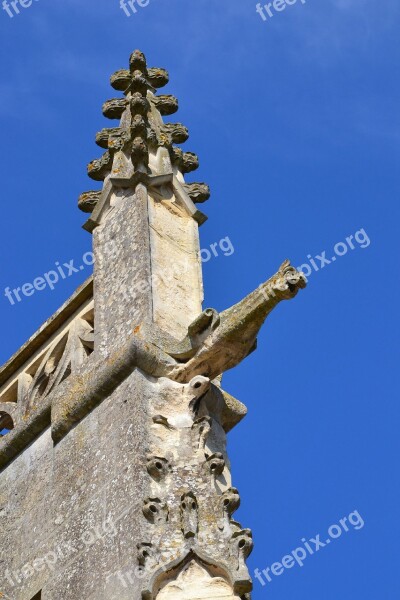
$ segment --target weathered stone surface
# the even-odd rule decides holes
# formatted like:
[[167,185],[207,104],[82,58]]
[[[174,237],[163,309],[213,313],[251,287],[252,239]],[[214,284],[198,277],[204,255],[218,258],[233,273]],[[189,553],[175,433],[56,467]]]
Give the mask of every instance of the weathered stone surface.
[[95,311],[97,322],[95,333],[96,344],[100,354],[105,357],[110,350],[123,344],[136,328],[140,329],[144,323],[151,323],[152,308],[151,263],[151,255],[148,223],[149,221],[147,192],[142,185],[136,191],[128,189],[114,192],[111,199],[109,217],[94,232],[95,276]]
[[121,134],[121,130],[118,126],[117,128],[105,128],[96,134],[96,143],[101,147],[107,149],[109,148],[109,140],[110,136],[113,136]]
[[184,143],[189,137],[189,131],[186,127],[179,123],[166,123],[163,128],[165,132],[171,136],[171,142],[176,143]]
[[176,200],[172,193],[168,201],[162,201],[159,196],[152,194],[149,198],[149,211],[150,239],[152,262],[153,320],[162,329],[174,337],[180,339],[187,333],[188,327],[201,311],[203,299],[201,267],[198,258],[199,248],[198,227],[196,222],[176,206]]
[[109,151],[106,151],[100,159],[96,159],[89,163],[87,168],[89,177],[96,181],[103,181],[110,172],[112,167],[112,156]]
[[124,92],[128,89],[131,79],[129,70],[122,69],[117,71],[111,76],[110,81],[112,87],[116,90]]
[[166,86],[169,81],[169,77],[168,73],[165,69],[159,68],[148,68],[148,77],[149,81],[154,88],[160,88]]
[[203,599],[240,600],[240,596],[234,595],[232,588],[224,578],[219,576],[213,576],[201,562],[197,560],[192,560],[186,565],[185,565],[174,580],[167,583],[161,590],[157,596],[157,600],[178,600]]
[[172,149],[172,159],[182,173],[188,173],[195,170],[199,167],[199,162],[198,157],[194,153],[188,152],[183,152],[180,148],[174,147]]
[[[124,92],[127,91],[131,83],[131,75],[130,71],[125,69],[120,70],[115,72],[111,77],[110,82],[112,87],[116,90]],[[164,69],[160,68],[149,68],[147,72],[147,79],[151,86],[155,88],[159,88],[163,87],[168,84],[169,78],[168,72]]]
[[104,116],[110,119],[120,119],[127,105],[126,99],[122,98],[117,98],[106,101],[103,105],[102,111]]
[[184,185],[185,190],[188,194],[194,203],[202,203],[206,201],[210,198],[210,189],[208,185],[203,183],[192,183]]
[[178,109],[178,102],[177,98],[171,95],[162,95],[158,96],[155,96],[151,99],[155,106],[159,111],[162,116],[166,116],[174,114]]
[[[39,589],[43,589],[46,600],[61,598],[122,598],[126,600],[133,597],[140,598],[139,581],[124,588],[118,576],[118,570],[124,573],[136,565],[136,549],[131,540],[143,538],[145,525],[137,517],[137,501],[147,487],[144,450],[142,445],[145,409],[141,401],[141,385],[147,381],[137,373],[119,387],[117,392],[96,409],[72,431],[67,438],[54,447],[48,430],[3,472],[0,481],[1,548],[8,550],[6,564],[14,585],[2,577],[2,592],[6,598],[21,600],[32,597]],[[41,570],[30,570],[26,567],[41,559],[48,560]],[[23,578],[20,573],[25,565],[27,576]],[[18,583],[12,573],[20,574]]]
[[89,191],[81,194],[78,200],[78,206],[80,210],[87,213],[91,213],[96,207],[100,199],[102,191]]

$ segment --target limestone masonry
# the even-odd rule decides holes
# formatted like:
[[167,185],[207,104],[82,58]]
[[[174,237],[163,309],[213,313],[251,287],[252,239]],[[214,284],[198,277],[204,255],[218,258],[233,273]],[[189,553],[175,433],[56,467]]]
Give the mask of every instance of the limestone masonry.
[[100,130],[95,140],[105,153],[88,165],[89,177],[102,183],[102,190],[82,193],[78,206],[89,215],[84,228],[93,234],[94,274],[0,370],[0,430],[10,430],[0,440],[0,597],[15,600],[145,600],[249,599],[252,585],[245,562],[253,547],[252,533],[232,518],[241,498],[231,479],[225,436],[246,415],[246,407],[221,388],[221,375],[241,362],[255,349],[258,332],[268,315],[280,301],[294,297],[305,284],[304,276],[285,261],[276,274],[242,301],[220,314],[215,309],[202,309],[203,289],[198,227],[207,219],[198,206],[209,198],[209,187],[203,183],[185,183],[184,175],[198,168],[198,157],[175,146],[188,138],[188,129],[179,123],[164,123],[162,116],[177,112],[177,98],[156,93],[169,82],[164,69],[148,68],[143,54],[136,50],[130,57],[129,69],[117,71],[111,78],[111,86],[124,94],[103,104],[103,115],[120,121],[119,126]]

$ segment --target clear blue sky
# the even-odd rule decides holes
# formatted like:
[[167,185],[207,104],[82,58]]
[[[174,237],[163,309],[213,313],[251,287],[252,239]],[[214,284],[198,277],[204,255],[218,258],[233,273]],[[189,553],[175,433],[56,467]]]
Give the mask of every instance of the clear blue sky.
[[57,261],[77,260],[91,248],[91,236],[80,228],[86,216],[76,208],[77,196],[94,185],[86,176],[86,163],[102,154],[94,142],[95,133],[108,124],[101,114],[101,103],[115,95],[108,82],[111,73],[126,66],[130,52],[137,47],[145,52],[151,65],[168,68],[171,82],[166,90],[180,98],[179,120],[191,129],[186,148],[199,154],[201,167],[190,180],[205,180],[212,186],[212,199],[204,206],[210,220],[200,230],[203,249],[228,236],[236,251],[204,263],[206,305],[222,310],[237,301],[272,274],[287,256],[298,266],[325,251],[330,261],[339,242],[337,260],[310,275],[308,289],[273,313],[260,336],[258,350],[224,380],[225,388],[249,406],[249,416],[229,437],[234,480],[242,495],[242,507],[235,517],[254,531],[255,549],[250,560],[251,569],[266,569],[317,533],[326,541],[328,527],[357,509],[365,522],[306,559],[303,568],[295,565],[263,587],[255,580],[254,600],[369,600],[398,598],[399,480],[398,305],[399,169],[400,123],[399,44],[400,6],[397,0],[301,0],[264,21],[255,9],[255,0],[155,0],[128,18],[119,7],[119,0],[36,0],[12,19],[0,8],[2,181],[0,301],[1,363],[7,359],[90,273],[88,269],[13,306],[4,296],[6,285],[15,288],[49,271]]

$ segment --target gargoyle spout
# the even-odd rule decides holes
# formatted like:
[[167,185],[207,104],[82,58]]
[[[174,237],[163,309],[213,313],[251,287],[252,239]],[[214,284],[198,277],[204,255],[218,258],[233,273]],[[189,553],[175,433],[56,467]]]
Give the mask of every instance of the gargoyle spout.
[[296,270],[287,259],[281,266],[276,274],[237,304],[220,314],[220,323],[206,338],[191,359],[186,363],[173,368],[170,377],[178,382],[186,382],[196,375],[202,375],[213,379],[224,372],[236,366],[255,349],[257,336],[265,320],[271,311],[283,300],[287,300],[296,296],[299,290],[306,287],[306,279],[303,273]]

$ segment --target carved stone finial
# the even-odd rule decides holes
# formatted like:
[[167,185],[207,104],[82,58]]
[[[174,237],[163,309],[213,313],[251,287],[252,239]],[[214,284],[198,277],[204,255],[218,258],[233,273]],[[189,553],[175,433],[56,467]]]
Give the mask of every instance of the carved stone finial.
[[143,73],[147,71],[147,65],[146,58],[144,54],[144,53],[139,50],[136,50],[132,52],[130,57],[129,62],[131,73],[133,73],[137,70],[141,71]]
[[[96,143],[107,151],[100,159],[93,160],[88,167],[88,176],[97,181],[110,182],[114,188],[135,188],[140,183],[147,187],[171,186],[180,206],[200,225],[208,218],[193,206],[193,203],[203,203],[210,197],[208,185],[200,183],[186,184],[177,173],[184,175],[197,169],[199,165],[198,157],[194,153],[184,152],[173,144],[181,144],[188,140],[189,134],[188,129],[180,123],[164,123],[162,117],[175,113],[178,109],[178,99],[170,94],[155,95],[156,89],[166,85],[169,79],[168,72],[160,68],[148,68],[145,55],[136,49],[130,56],[129,69],[120,69],[111,76],[111,86],[125,95],[121,98],[114,98],[106,101],[103,106],[103,115],[110,119],[120,119],[120,127],[102,129],[96,136]],[[112,190],[108,190],[97,204],[97,210],[81,198],[78,203],[82,210],[94,213],[84,227],[90,232],[99,225],[104,215],[108,214]]]

